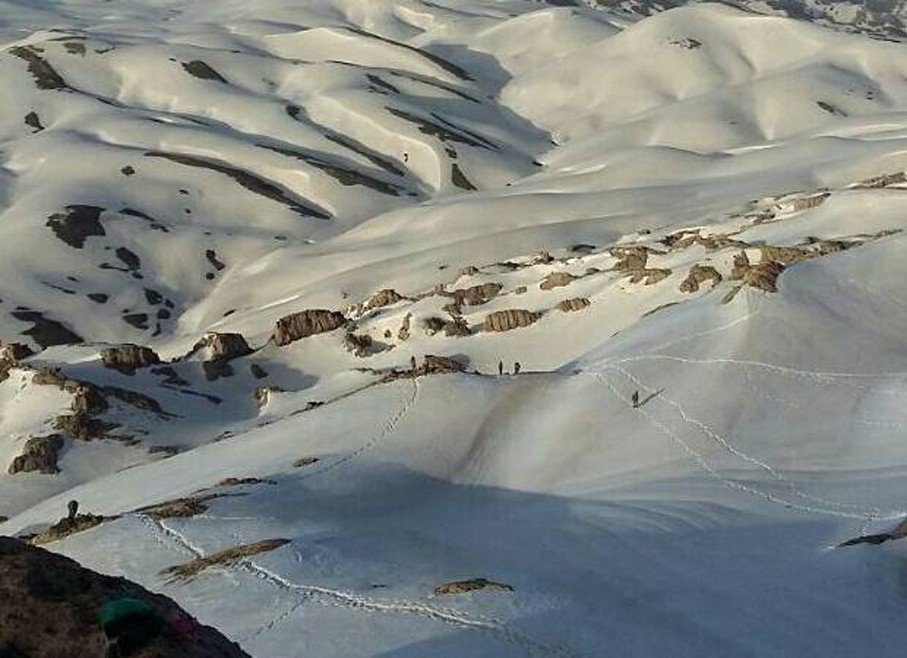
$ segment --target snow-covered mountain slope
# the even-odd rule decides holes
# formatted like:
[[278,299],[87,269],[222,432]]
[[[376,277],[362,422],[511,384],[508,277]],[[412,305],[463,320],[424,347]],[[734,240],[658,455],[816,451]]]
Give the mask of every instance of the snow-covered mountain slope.
[[[836,29],[851,32],[859,32],[879,39],[902,40],[907,36],[907,3],[901,0],[716,0],[731,6],[755,13],[778,15],[816,23]],[[649,15],[688,4],[697,3],[701,0],[577,0],[577,4],[583,2],[591,6],[607,8],[624,12],[636,17]]]
[[[0,533],[29,535],[101,572],[121,574],[164,593],[257,656],[849,656],[897,650],[903,645],[902,547],[896,540],[905,513],[907,356],[907,242],[907,59],[902,44],[712,3],[684,6],[636,20],[629,13],[520,0],[312,0],[166,0],[22,3],[0,0],[0,75],[7,99],[0,111],[0,339]],[[73,498],[85,513],[73,534],[50,528]]]

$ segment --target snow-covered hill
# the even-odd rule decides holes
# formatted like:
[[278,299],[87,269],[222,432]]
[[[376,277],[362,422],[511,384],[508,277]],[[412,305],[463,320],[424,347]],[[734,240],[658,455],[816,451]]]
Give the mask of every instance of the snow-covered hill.
[[[800,20],[699,3],[651,14],[518,0],[147,0],[0,2],[0,159],[0,516],[0,534],[26,534],[98,571],[123,575],[165,594],[256,656],[849,656],[897,650],[904,644],[903,549],[896,541],[905,512],[907,356],[907,242],[907,57],[902,44]],[[49,528],[73,498],[85,513],[73,534]],[[872,535],[872,542],[836,549],[843,541]]]
[[[839,30],[864,33],[875,38],[894,40],[903,40],[907,35],[907,4],[902,0],[709,0],[722,2],[727,5],[755,13],[777,15],[817,23]],[[661,11],[699,2],[701,0],[576,0],[576,4],[583,3],[595,7],[603,7],[628,13],[635,17],[648,16]]]

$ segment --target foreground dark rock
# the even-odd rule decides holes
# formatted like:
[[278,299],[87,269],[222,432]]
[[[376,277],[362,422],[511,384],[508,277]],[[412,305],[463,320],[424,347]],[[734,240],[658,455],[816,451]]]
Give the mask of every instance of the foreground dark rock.
[[[108,641],[99,622],[99,615],[104,604],[124,596],[147,604],[155,616],[165,621],[163,630],[145,646],[130,654],[138,658],[205,658],[209,657],[240,658],[248,655],[213,628],[202,626],[166,597],[155,594],[125,579],[105,576],[81,567],[74,561],[10,537],[0,537],[0,656],[26,656],[30,658],[46,658],[68,656],[100,657],[106,655]],[[193,632],[182,637],[172,632],[165,622],[178,617],[193,626]]]

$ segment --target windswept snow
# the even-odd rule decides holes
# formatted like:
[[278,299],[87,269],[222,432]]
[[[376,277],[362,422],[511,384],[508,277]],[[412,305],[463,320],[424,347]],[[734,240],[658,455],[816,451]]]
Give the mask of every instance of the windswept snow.
[[[145,0],[0,2],[0,227],[0,534],[36,534],[63,515],[71,498],[106,522],[48,545],[103,573],[121,574],[169,596],[256,656],[850,656],[901,651],[904,641],[903,545],[836,547],[848,539],[893,530],[907,514],[907,309],[905,243],[907,188],[907,58],[891,11],[808,21],[814,12],[693,2],[663,12],[643,3],[426,0]],[[10,468],[30,439],[58,435],[64,443],[41,468]],[[129,342],[156,352],[120,349],[118,367],[105,367],[101,352]]]

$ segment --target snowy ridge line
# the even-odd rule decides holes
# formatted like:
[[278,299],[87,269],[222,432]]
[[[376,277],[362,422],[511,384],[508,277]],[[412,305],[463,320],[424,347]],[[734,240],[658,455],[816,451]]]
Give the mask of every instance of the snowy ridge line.
[[[842,502],[822,497],[813,496],[804,492],[791,480],[767,463],[742,451],[734,446],[725,438],[697,419],[691,417],[679,403],[660,393],[653,401],[658,399],[675,408],[683,420],[717,443],[728,452],[738,458],[764,471],[774,479],[787,485],[792,495],[806,501],[828,506],[861,511],[865,513],[871,518],[878,518],[882,513],[877,507]],[[629,372],[619,367],[612,368],[622,374],[639,387],[648,390],[652,390]],[[898,516],[893,512],[887,512],[884,516]]]
[[306,474],[305,479],[318,476],[345,465],[351,462],[364,453],[372,448],[388,435],[393,432],[405,416],[417,401],[419,389],[415,376],[412,380],[412,393],[404,399],[395,414],[388,419],[375,435],[354,451],[321,468]]
[[[655,346],[649,349],[653,353],[657,353],[665,349],[699,338],[723,332],[736,326],[747,322],[757,316],[761,310],[765,302],[763,298],[758,298],[758,303],[754,308],[750,308],[741,316],[722,325],[667,341]],[[622,358],[616,357],[605,362],[606,365],[613,362],[620,363],[636,357],[626,357]],[[748,301],[750,294],[748,291],[744,290],[740,293],[746,295]]]
[[[770,503],[783,506],[787,508],[809,513],[820,514],[842,518],[857,519],[867,525],[867,518],[870,522],[877,517],[870,512],[862,514],[795,503],[773,494],[742,483],[724,476],[699,452],[693,448],[666,425],[650,414],[643,408],[638,408],[633,411],[640,414],[652,425],[665,434],[692,458],[694,462],[710,476],[732,489],[760,498]],[[621,393],[602,373],[594,372],[594,376],[625,406],[631,409],[632,405],[628,402],[629,396]],[[896,518],[903,516],[902,512],[890,518]]]
[[433,606],[413,601],[373,599],[338,590],[317,586],[294,583],[250,560],[243,560],[239,566],[278,588],[300,592],[300,599],[281,615],[242,639],[246,641],[274,628],[307,601],[311,600],[320,604],[375,612],[413,614],[456,626],[490,632],[504,641],[522,647],[528,655],[580,657],[584,655],[570,648],[546,645],[507,627],[503,622],[487,617],[466,614],[453,609]]

